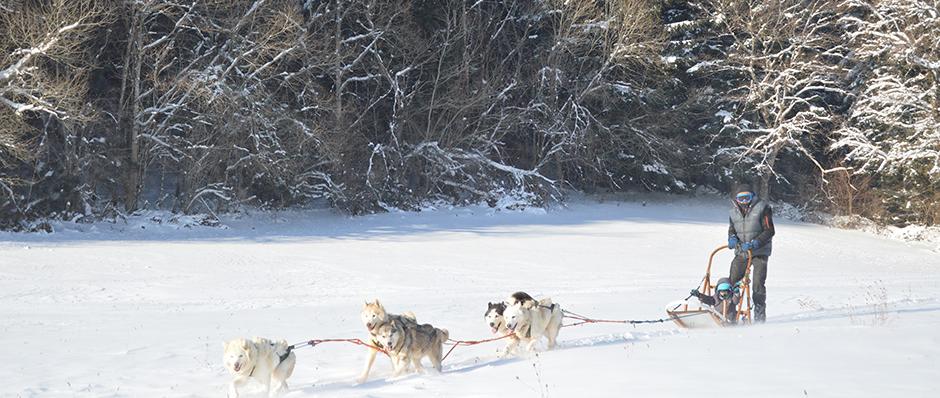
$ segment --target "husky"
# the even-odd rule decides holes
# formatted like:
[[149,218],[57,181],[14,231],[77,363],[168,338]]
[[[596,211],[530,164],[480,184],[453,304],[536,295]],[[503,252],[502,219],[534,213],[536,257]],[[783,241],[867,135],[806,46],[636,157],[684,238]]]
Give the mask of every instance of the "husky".
[[503,315],[506,328],[514,333],[521,343],[525,343],[527,351],[532,351],[541,337],[545,336],[548,341],[548,349],[555,348],[558,334],[562,325],[563,314],[560,306],[553,303],[549,297],[538,301],[521,301],[506,306]]
[[223,364],[234,377],[230,384],[228,394],[229,398],[237,398],[239,394],[238,390],[252,379],[259,381],[265,386],[269,397],[274,397],[287,391],[288,387],[286,381],[292,374],[296,361],[295,353],[289,352],[287,342],[283,340],[274,341],[263,338],[256,337],[250,340],[242,338],[234,339],[223,343]]
[[[372,346],[381,347],[382,345],[378,338],[378,329],[389,322],[396,321],[410,326],[417,324],[415,315],[409,311],[400,315],[392,314],[388,314],[383,305],[376,298],[373,303],[366,301],[360,315],[363,323],[366,327],[370,335],[370,339]],[[361,384],[366,381],[378,351],[371,348],[364,369],[356,381]],[[393,358],[393,367],[395,366],[395,362]]]
[[527,303],[534,303],[536,300],[530,295],[522,291],[518,291],[509,296],[509,298],[504,302],[508,305],[514,305],[520,303],[524,304]]
[[502,302],[494,303],[489,301],[487,310],[484,315],[484,320],[490,328],[492,334],[497,335],[504,335],[510,332],[505,326],[505,321],[503,315],[506,308],[506,303]]
[[442,369],[443,344],[449,337],[449,332],[445,329],[436,328],[428,324],[420,324],[400,319],[392,319],[379,327],[377,339],[386,350],[393,362],[394,370],[393,377],[397,377],[403,374],[411,364],[417,372],[423,372],[421,361],[424,357],[428,357],[436,371],[440,373]]
[[[499,336],[505,336],[511,332],[506,326],[503,314],[508,305],[513,305],[519,303],[536,302],[529,294],[520,291],[512,294],[506,301],[496,303],[488,302],[488,308],[484,315],[485,321],[490,328],[492,334]],[[509,355],[516,351],[519,344],[519,337],[513,334],[509,336],[507,345],[500,351],[499,356],[504,357]]]

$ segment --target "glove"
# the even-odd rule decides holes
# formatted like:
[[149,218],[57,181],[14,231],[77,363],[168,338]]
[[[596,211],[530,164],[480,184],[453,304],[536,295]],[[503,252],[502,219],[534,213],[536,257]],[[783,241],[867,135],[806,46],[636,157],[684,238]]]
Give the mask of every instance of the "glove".
[[692,291],[691,289],[690,295],[698,298],[702,296],[702,293],[697,290],[699,289],[693,289]]
[[741,250],[745,252],[749,250],[755,250],[760,247],[760,242],[755,239],[748,242],[743,243],[741,246]]
[[730,235],[728,239],[728,249],[732,249],[732,250],[737,246],[739,242],[737,236],[733,235]]

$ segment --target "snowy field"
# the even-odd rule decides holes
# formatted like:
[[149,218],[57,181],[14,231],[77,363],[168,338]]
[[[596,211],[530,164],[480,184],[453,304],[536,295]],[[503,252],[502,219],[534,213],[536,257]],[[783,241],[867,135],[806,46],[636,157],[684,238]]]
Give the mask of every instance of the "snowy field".
[[[366,337],[357,315],[365,299],[380,298],[391,312],[414,311],[420,321],[449,329],[452,339],[490,338],[482,317],[487,304],[518,290],[552,298],[566,308],[586,315],[616,319],[663,318],[665,303],[685,297],[702,277],[708,252],[725,241],[727,204],[713,200],[669,199],[655,204],[581,201],[566,208],[512,212],[480,208],[385,214],[352,218],[325,212],[259,214],[223,220],[227,228],[184,228],[137,219],[127,224],[59,224],[54,235],[2,233],[0,242],[0,397],[222,397],[229,377],[221,366],[221,342],[238,336],[263,336],[297,342],[313,338]],[[518,359],[496,359],[499,342],[458,349],[445,361],[444,374],[411,376],[389,381],[390,361],[379,357],[370,382],[354,385],[367,351],[351,344],[327,344],[299,349],[289,397],[494,397],[704,397],[935,397],[940,388],[940,250],[935,243],[906,243],[856,232],[779,220],[768,276],[768,321],[765,325],[714,330],[678,330],[672,325],[590,325],[562,329],[560,349]],[[715,267],[719,275],[727,270],[727,252]]]

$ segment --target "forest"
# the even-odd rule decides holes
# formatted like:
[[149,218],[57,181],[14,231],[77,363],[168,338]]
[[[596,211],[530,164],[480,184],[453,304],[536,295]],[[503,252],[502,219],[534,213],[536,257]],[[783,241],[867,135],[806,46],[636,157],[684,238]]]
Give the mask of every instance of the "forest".
[[215,215],[248,206],[267,210],[323,204],[353,214],[416,208],[427,202],[494,204],[505,196],[538,207],[565,200],[571,192],[647,191],[679,193],[728,190],[736,181],[756,182],[763,197],[833,214],[862,216],[887,225],[940,225],[940,0],[164,0],[1,0],[0,5],[0,228],[19,229],[35,218],[90,220],[117,218],[148,208]]

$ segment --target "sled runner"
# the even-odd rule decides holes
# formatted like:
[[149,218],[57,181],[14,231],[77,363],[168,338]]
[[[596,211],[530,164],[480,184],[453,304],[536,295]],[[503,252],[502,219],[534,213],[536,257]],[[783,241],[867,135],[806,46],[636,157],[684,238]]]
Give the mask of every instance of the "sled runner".
[[[747,324],[751,322],[750,271],[752,256],[748,250],[748,259],[743,279],[740,283],[740,299],[737,305],[737,310],[734,319],[724,319],[723,315],[708,305],[703,304],[698,300],[691,297],[670,304],[666,307],[666,311],[669,316],[680,328],[703,328],[728,326],[736,323]],[[710,271],[715,255],[728,247],[723,244],[710,254],[704,278],[698,291],[707,296],[713,295],[716,285],[712,284]]]

